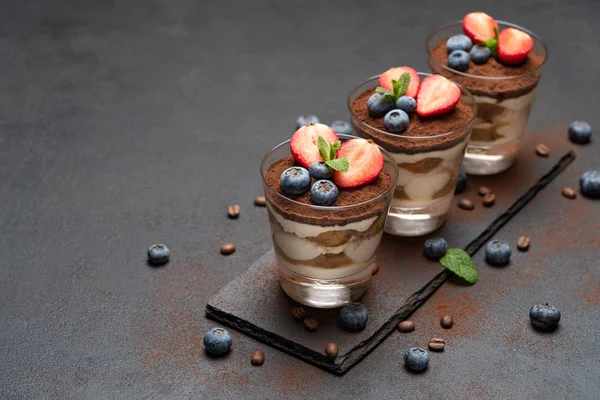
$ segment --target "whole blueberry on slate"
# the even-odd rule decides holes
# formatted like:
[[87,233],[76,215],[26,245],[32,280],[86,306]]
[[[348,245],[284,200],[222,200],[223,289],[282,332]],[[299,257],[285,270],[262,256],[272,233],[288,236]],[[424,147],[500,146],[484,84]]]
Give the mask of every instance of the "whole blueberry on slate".
[[166,245],[160,244],[154,244],[150,246],[147,252],[148,259],[151,264],[157,265],[161,265],[165,263],[169,260],[170,252]]
[[315,162],[309,166],[309,173],[311,177],[317,180],[328,179],[332,179],[332,174],[329,168],[326,163],[321,161],[322,162]]
[[561,316],[560,311],[555,307],[546,303],[541,305],[536,305],[532,307],[529,314],[532,326],[539,330],[546,331],[550,331],[556,329],[560,320]]
[[471,48],[470,53],[470,58],[475,64],[479,65],[484,64],[488,61],[491,56],[491,50],[487,47],[483,45],[476,45]]
[[579,144],[586,144],[590,142],[592,134],[592,128],[587,122],[583,121],[574,121],[569,124],[568,128],[568,132],[569,140],[574,143]]
[[318,180],[312,185],[310,195],[313,202],[318,205],[329,206],[334,204],[337,200],[339,191],[336,185],[332,181],[326,180]]
[[375,93],[370,96],[367,102],[367,106],[369,113],[372,117],[377,118],[385,116],[388,112],[394,108],[395,104],[393,101],[385,101],[385,95],[381,93]]
[[409,124],[409,117],[407,113],[399,109],[395,109],[390,111],[385,115],[384,120],[384,125],[386,129],[391,133],[399,133],[404,132],[407,128]]
[[448,245],[445,239],[438,237],[428,239],[425,243],[424,248],[424,255],[429,259],[433,260],[437,260],[441,258],[446,252],[448,248]]
[[453,51],[458,50],[469,51],[473,45],[472,40],[467,36],[463,34],[458,34],[453,36],[452,36],[447,40],[446,44],[448,53],[452,53]]
[[469,55],[466,51],[460,50],[456,50],[449,54],[448,59],[448,65],[449,67],[458,71],[465,71],[469,68],[470,59]]
[[413,97],[407,96],[401,96],[396,102],[395,106],[396,108],[401,110],[408,114],[413,113],[416,109],[416,101]]
[[280,185],[283,191],[289,194],[295,194],[293,195],[301,194],[305,192],[309,189],[311,182],[309,171],[302,167],[292,167],[285,170],[280,176]]
[[216,327],[207,332],[204,336],[203,340],[206,352],[214,356],[220,356],[228,353],[231,347],[232,343],[232,339],[228,331],[224,328]]
[[314,124],[316,124],[320,122],[318,118],[314,115],[309,114],[305,114],[299,116],[296,121],[296,129],[298,129],[305,125],[313,123]]
[[330,126],[332,130],[338,134],[345,134],[350,135],[352,132],[351,124],[346,121],[338,120],[333,122]]
[[466,188],[467,184],[467,176],[465,172],[461,170],[458,177],[457,184],[455,189],[455,193],[459,193],[463,192]]
[[418,347],[414,347],[407,350],[404,356],[405,365],[407,369],[415,372],[419,372],[424,370],[428,367],[429,361],[429,355],[427,351],[422,348]]
[[499,240],[493,240],[487,243],[485,254],[485,258],[488,263],[492,265],[499,266],[505,265],[509,262],[511,255],[511,249],[509,244],[503,241]]
[[343,326],[347,329],[351,331],[359,331],[365,328],[369,317],[367,308],[362,304],[357,302],[353,302],[346,305],[341,309],[340,314],[340,320]]
[[588,170],[581,175],[580,182],[580,186],[581,192],[584,196],[595,199],[600,197],[600,170]]

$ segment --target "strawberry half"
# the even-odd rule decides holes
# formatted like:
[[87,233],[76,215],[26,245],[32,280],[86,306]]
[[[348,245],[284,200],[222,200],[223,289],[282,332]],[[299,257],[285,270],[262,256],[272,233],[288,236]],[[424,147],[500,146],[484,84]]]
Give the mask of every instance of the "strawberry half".
[[415,98],[418,92],[420,81],[419,77],[417,73],[413,68],[406,66],[401,66],[403,67],[392,68],[385,72],[380,75],[378,83],[382,87],[392,92],[393,92],[392,80],[398,80],[402,74],[408,72],[410,75],[410,83],[405,95]]
[[442,114],[450,111],[454,109],[458,103],[461,97],[461,90],[456,84],[444,77],[436,74],[426,77],[421,84],[417,99],[417,107],[416,111],[418,115],[424,117]]
[[349,162],[349,170],[345,172],[334,171],[333,181],[341,188],[355,188],[369,183],[376,179],[382,171],[384,164],[384,159],[379,147],[370,140],[362,139],[352,139],[342,144],[336,155],[337,158],[346,157]]
[[318,137],[321,136],[329,143],[335,142],[340,139],[335,132],[328,126],[323,124],[318,123],[305,125],[298,129],[292,136],[290,144],[290,150],[292,155],[296,161],[305,168],[309,168],[312,163],[319,161],[323,161],[323,159],[320,155],[318,147]]
[[519,64],[523,62],[533,47],[533,40],[530,35],[520,30],[512,28],[506,28],[499,33],[497,52],[499,60],[505,64]]
[[475,44],[483,44],[485,40],[496,38],[494,28],[498,29],[498,26],[495,20],[490,16],[482,12],[474,12],[466,15],[463,19],[463,32],[472,39]]

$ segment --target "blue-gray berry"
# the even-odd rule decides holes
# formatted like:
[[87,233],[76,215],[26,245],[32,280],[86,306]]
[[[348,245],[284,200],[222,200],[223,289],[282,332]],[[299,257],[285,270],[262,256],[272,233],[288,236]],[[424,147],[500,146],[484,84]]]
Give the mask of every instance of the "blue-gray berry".
[[216,327],[207,332],[204,336],[203,341],[205,348],[206,352],[214,356],[220,356],[225,354],[229,352],[232,344],[232,339],[228,331],[224,328]]
[[320,180],[325,179],[329,180],[333,177],[331,171],[324,161],[318,161],[320,162],[315,162],[309,166],[309,172],[310,176],[316,180]]
[[444,256],[448,248],[448,244],[447,244],[446,240],[440,237],[435,237],[427,240],[424,245],[424,254],[428,259],[435,260],[439,260],[443,256]]
[[147,252],[148,260],[151,264],[157,265],[161,265],[166,263],[169,260],[170,252],[166,245],[160,244],[154,244],[150,246]]
[[581,175],[580,182],[580,187],[581,193],[585,196],[589,198],[595,199],[600,198],[600,170],[588,170]]
[[348,304],[344,306],[340,312],[340,319],[341,323],[347,330],[352,331],[359,331],[365,328],[369,317],[367,308],[362,304],[357,302],[353,302]]
[[395,104],[393,101],[385,101],[385,95],[381,93],[375,93],[370,96],[367,102],[367,106],[369,113],[372,117],[377,118],[385,116],[388,112],[394,108]]
[[424,370],[428,367],[429,361],[429,355],[427,351],[422,348],[418,347],[414,347],[407,350],[404,356],[405,367],[411,371],[416,372],[420,372]]
[[293,195],[301,194],[305,192],[310,188],[311,180],[309,172],[305,168],[301,167],[290,167],[283,172],[280,176],[280,185],[283,191],[289,194],[295,194]]
[[453,51],[458,50],[469,51],[473,45],[472,40],[467,36],[463,34],[458,34],[453,36],[452,36],[447,40],[446,44],[448,53],[452,53]]
[[455,193],[460,193],[466,190],[467,182],[467,176],[465,172],[461,170],[458,177],[457,184],[455,189]]
[[301,115],[297,118],[296,123],[296,129],[298,129],[305,125],[311,124],[316,124],[320,122],[318,118],[314,115],[308,114],[304,114],[306,115]]
[[541,305],[536,305],[532,307],[529,314],[532,326],[538,330],[547,331],[553,330],[557,328],[561,317],[560,311],[555,307],[546,303]]
[[488,61],[491,56],[491,50],[487,47],[483,45],[476,45],[471,48],[470,53],[470,58],[475,64],[479,65],[484,64]]
[[337,200],[338,194],[339,192],[337,186],[332,182],[328,180],[317,180],[312,186],[310,194],[312,200],[316,205],[329,206],[334,204]]
[[574,121],[569,124],[568,128],[568,132],[569,140],[574,143],[579,144],[586,144],[590,142],[592,134],[592,128],[587,122],[583,121]]
[[385,115],[384,120],[384,125],[387,131],[391,133],[400,133],[405,131],[408,127],[410,120],[409,115],[404,111],[399,109],[395,109],[390,111]]
[[416,101],[413,97],[407,96],[401,96],[396,102],[395,106],[397,110],[398,109],[402,110],[408,114],[413,113],[416,109]]
[[348,135],[352,134],[352,130],[351,125],[346,121],[338,120],[333,122],[330,126],[332,130],[338,134],[344,134]]
[[448,59],[448,67],[463,72],[467,70],[469,66],[470,60],[469,54],[463,50],[456,50],[449,54]]
[[499,266],[505,265],[510,261],[511,253],[511,248],[509,244],[503,241],[499,240],[493,240],[487,243],[485,254],[485,258],[488,263],[492,265]]

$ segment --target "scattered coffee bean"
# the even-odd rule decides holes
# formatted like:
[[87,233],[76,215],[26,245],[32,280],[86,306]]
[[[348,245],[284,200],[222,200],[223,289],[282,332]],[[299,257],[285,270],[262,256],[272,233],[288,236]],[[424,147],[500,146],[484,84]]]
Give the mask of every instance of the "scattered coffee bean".
[[538,144],[535,149],[536,152],[539,156],[546,157],[550,154],[550,150],[546,145],[542,144]]
[[228,217],[234,219],[238,217],[240,212],[240,206],[236,204],[237,205],[232,205],[228,206]]
[[453,325],[454,323],[453,319],[451,315],[444,315],[443,317],[442,315],[440,322],[442,327],[446,329],[450,329]]
[[529,237],[525,236],[521,236],[518,240],[517,244],[517,248],[521,251],[527,251],[530,245],[531,240]]
[[378,273],[379,271],[379,264],[375,264],[374,269],[373,267],[372,275],[374,275]]
[[466,210],[472,210],[474,209],[474,205],[469,199],[463,198],[458,203],[459,208]]
[[564,187],[562,190],[562,195],[567,198],[570,199],[575,199],[577,195],[577,193],[572,188],[568,187]]
[[304,318],[304,323],[305,329],[309,331],[310,332],[315,332],[318,326],[318,322],[315,320],[311,318],[306,318],[305,320]]
[[398,330],[403,333],[406,333],[414,331],[415,327],[415,325],[413,321],[410,320],[406,320],[401,322],[398,324]]
[[298,321],[302,321],[305,319],[306,313],[305,309],[302,307],[294,307],[292,310],[292,315],[294,319]]
[[254,201],[254,204],[257,206],[262,206],[260,207],[266,206],[266,200],[264,196],[257,196]]
[[488,208],[493,206],[495,202],[495,196],[493,193],[489,193],[489,194],[484,195],[482,201],[483,205]]
[[222,245],[220,250],[223,255],[229,255],[235,252],[236,248],[234,244],[232,243],[226,243]]
[[493,191],[489,188],[485,186],[481,186],[478,190],[478,194],[481,196],[485,196],[485,195],[493,193],[491,192]]
[[445,346],[445,342],[443,339],[437,338],[432,338],[429,343],[429,349],[433,351],[443,351]]
[[259,366],[263,364],[264,362],[265,356],[263,351],[261,350],[257,350],[252,354],[251,359],[251,364],[255,366]]
[[328,342],[325,348],[325,352],[328,356],[333,357],[337,356],[339,352],[339,350],[337,344],[333,342]]

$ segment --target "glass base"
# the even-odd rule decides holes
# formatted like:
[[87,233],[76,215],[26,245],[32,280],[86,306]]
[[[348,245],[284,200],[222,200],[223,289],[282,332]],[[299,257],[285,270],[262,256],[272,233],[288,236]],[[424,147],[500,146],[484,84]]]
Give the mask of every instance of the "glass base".
[[484,145],[469,143],[464,158],[462,168],[467,174],[474,175],[493,175],[504,171],[514,164],[518,156],[520,147],[519,140],[497,145]]
[[443,198],[433,203],[426,206],[409,208],[405,207],[397,207],[392,204],[389,210],[385,225],[384,232],[398,236],[421,236],[432,232],[440,228],[446,221],[448,217],[448,212],[454,193],[451,193]]
[[320,280],[306,277],[296,274],[280,264],[279,265],[279,272],[280,284],[285,293],[294,300],[301,304],[312,307],[319,308],[334,308],[343,306],[348,303],[355,301],[362,297],[369,287],[375,262],[373,262],[363,271],[354,275],[338,279],[332,279]]

